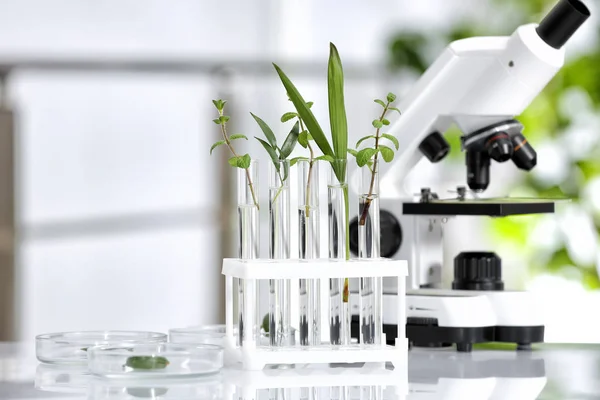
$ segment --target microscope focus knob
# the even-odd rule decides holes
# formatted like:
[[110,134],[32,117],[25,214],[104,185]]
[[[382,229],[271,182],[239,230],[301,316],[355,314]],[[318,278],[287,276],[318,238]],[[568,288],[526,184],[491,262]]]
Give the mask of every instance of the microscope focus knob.
[[[386,258],[392,258],[399,250],[402,244],[403,238],[403,231],[399,220],[391,212],[384,210],[380,210],[380,256]],[[355,256],[359,256],[359,248],[358,234],[359,228],[358,217],[354,217],[350,222],[349,227],[349,241],[351,253]]]
[[499,291],[504,290],[504,285],[501,275],[501,259],[494,252],[462,252],[454,259],[454,280],[452,283],[452,289],[459,290]]

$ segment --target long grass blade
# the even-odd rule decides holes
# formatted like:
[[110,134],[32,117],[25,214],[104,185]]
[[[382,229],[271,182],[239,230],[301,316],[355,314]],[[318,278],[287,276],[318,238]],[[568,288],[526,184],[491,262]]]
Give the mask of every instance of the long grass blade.
[[344,81],[342,63],[337,49],[333,43],[330,43],[330,53],[328,65],[328,95],[329,113],[333,148],[336,159],[347,159],[348,131],[344,99]]
[[280,68],[275,64],[273,64],[282,82],[286,91],[296,110],[321,151],[324,155],[328,155],[334,158],[336,157],[323,131],[314,115],[295,86]]

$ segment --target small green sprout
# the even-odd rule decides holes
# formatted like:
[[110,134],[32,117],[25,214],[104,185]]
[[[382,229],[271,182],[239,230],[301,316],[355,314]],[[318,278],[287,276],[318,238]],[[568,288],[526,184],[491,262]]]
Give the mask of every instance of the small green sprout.
[[[282,171],[280,161],[286,161],[289,156],[292,152],[298,141],[299,133],[299,123],[295,124],[285,139],[281,146],[278,145],[276,137],[270,127],[260,118],[252,113],[250,113],[259,126],[267,140],[255,137],[266,150],[270,157],[278,174],[281,185],[273,200],[274,203],[283,189],[284,183],[289,178],[289,169],[286,163]],[[282,116],[282,122],[284,121]]]
[[[302,156],[291,159],[290,165],[294,165],[299,161],[309,161],[309,168],[307,181],[306,198],[306,218],[310,218],[310,185],[314,163],[319,160],[322,160],[330,162],[334,161],[333,157],[329,155],[322,155],[315,158],[314,150],[311,143],[314,139],[305,127],[302,119],[298,112],[287,112],[281,116],[281,121],[285,122],[293,119],[297,119],[296,124],[299,124],[301,131],[298,136],[298,143],[304,148],[309,150],[309,157]],[[310,109],[314,103],[309,101],[305,105]]]
[[223,139],[214,143],[210,149],[210,154],[212,154],[213,150],[222,145],[226,145],[232,154],[234,156],[228,159],[228,163],[233,167],[245,169],[248,183],[254,204],[259,210],[259,205],[258,201],[251,178],[249,169],[251,162],[251,158],[249,154],[238,155],[235,150],[232,142],[235,140],[242,139],[249,140],[244,134],[237,134],[229,135],[227,131],[226,124],[229,121],[230,117],[224,114],[224,109],[226,101],[220,99],[218,100],[212,100],[213,103],[218,112],[219,117],[213,120],[214,123],[220,126],[221,132]]
[[386,139],[393,144],[397,151],[399,148],[399,142],[395,137],[386,133],[381,133],[381,129],[385,126],[390,125],[390,121],[385,117],[390,110],[396,111],[400,113],[399,109],[390,105],[396,100],[396,96],[392,93],[388,93],[386,100],[376,99],[373,101],[384,108],[379,118],[372,121],[372,125],[376,130],[374,134],[362,137],[356,144],[357,149],[364,142],[370,139],[374,139],[374,146],[364,148],[360,150],[348,149],[348,153],[355,157],[358,166],[363,168],[366,164],[371,171],[371,180],[369,189],[359,220],[359,225],[365,225],[373,195],[374,184],[377,171],[373,168],[373,164],[377,161],[380,153],[385,162],[391,162],[394,157],[394,150],[391,148],[380,143],[381,139]]

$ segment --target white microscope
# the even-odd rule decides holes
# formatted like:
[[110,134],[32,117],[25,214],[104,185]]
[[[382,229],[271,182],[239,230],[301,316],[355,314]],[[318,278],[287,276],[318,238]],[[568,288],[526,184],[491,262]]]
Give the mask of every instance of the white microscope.
[[[403,114],[389,132],[400,140],[400,152],[381,182],[381,252],[383,257],[409,260],[409,276],[407,298],[407,337],[413,346],[439,346],[456,344],[459,351],[470,351],[474,343],[493,341],[515,343],[524,348],[544,340],[544,323],[532,297],[526,292],[504,291],[501,275],[501,259],[492,252],[472,252],[459,254],[455,260],[453,289],[441,289],[443,220],[460,215],[501,217],[510,215],[554,212],[554,201],[527,199],[469,199],[466,188],[458,188],[458,196],[451,199],[441,199],[429,189],[423,187],[419,201],[405,189],[405,178],[423,156],[435,163],[441,161],[449,151],[449,145],[443,135],[453,123],[462,131],[462,149],[466,152],[467,184],[473,192],[483,192],[489,185],[491,160],[501,163],[512,160],[516,167],[529,171],[536,166],[536,153],[522,133],[523,127],[514,117],[520,115],[563,65],[565,56],[564,45],[591,14],[581,0],[561,0],[540,23],[520,26],[510,37],[477,37],[452,42],[398,105]],[[384,282],[383,319],[387,337],[395,337],[396,324],[393,298],[394,282]],[[351,239],[356,229],[356,221],[350,227]]]

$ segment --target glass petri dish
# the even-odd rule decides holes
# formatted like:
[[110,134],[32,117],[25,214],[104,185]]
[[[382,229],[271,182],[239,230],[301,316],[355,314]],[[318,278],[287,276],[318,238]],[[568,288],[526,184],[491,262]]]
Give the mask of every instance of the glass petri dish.
[[[174,343],[203,344],[211,344],[226,347],[225,339],[226,333],[226,329],[225,325],[208,325],[204,326],[172,329],[169,332],[169,342]],[[295,345],[296,339],[295,341],[296,332],[295,328],[291,327],[290,334],[286,341],[282,345],[291,346]],[[259,346],[270,346],[269,334],[261,330]],[[237,338],[238,334],[237,327],[234,327],[234,337]]]
[[92,378],[88,387],[88,400],[139,400],[145,398],[155,400],[161,399],[178,400],[221,400],[224,398],[223,393],[223,384],[221,374],[217,374],[206,377],[193,377],[172,379],[148,380],[131,379],[123,380],[117,380],[98,378]]
[[34,385],[37,390],[48,392],[63,393],[86,393],[89,381],[91,376],[86,366],[57,365],[53,364],[39,364],[36,370]]
[[223,366],[223,349],[219,346],[207,344],[188,344],[162,343],[160,344],[153,344],[98,346],[91,348],[88,352],[88,366],[90,373],[107,378],[114,379],[118,378],[139,379],[173,378],[208,375],[218,373]]
[[45,334],[36,336],[36,353],[37,359],[43,363],[56,364],[87,365],[88,354],[88,350],[92,347],[100,345],[123,344],[163,343],[167,341],[167,335],[162,333],[134,331],[88,331],[86,332],[69,332]]
[[[171,343],[204,344],[210,344],[225,347],[226,325],[207,325],[203,326],[173,329],[169,330],[169,340]],[[237,336],[237,328],[234,328],[234,336]]]

